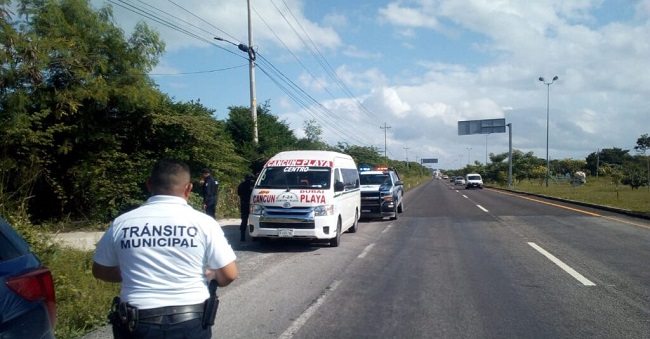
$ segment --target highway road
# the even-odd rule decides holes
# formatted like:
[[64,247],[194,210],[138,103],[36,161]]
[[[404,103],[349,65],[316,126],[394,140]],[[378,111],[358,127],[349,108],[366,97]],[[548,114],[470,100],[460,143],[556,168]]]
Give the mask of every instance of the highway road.
[[[222,225],[238,254],[240,277],[233,285],[218,290],[221,302],[213,332],[215,338],[650,338],[650,221],[578,206],[490,189],[468,190],[442,180],[432,180],[406,193],[405,210],[396,221],[378,220],[361,222],[357,234],[343,234],[341,247],[331,248],[320,244],[286,241],[239,244],[237,225]],[[107,338],[108,329],[104,328],[83,338]]]

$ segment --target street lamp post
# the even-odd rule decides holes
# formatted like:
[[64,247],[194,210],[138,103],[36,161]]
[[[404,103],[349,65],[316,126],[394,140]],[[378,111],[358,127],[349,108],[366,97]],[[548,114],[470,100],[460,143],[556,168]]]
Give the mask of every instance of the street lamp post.
[[469,167],[470,164],[470,157],[472,156],[470,156],[472,148],[470,147],[471,148],[466,148],[468,152],[468,158],[467,163]]
[[549,181],[550,172],[549,159],[549,114],[550,92],[550,85],[554,83],[558,78],[558,76],[554,76],[551,82],[546,82],[544,78],[540,76],[539,81],[540,81],[547,85],[547,94],[546,127],[546,177],[545,179],[546,187],[548,187]]

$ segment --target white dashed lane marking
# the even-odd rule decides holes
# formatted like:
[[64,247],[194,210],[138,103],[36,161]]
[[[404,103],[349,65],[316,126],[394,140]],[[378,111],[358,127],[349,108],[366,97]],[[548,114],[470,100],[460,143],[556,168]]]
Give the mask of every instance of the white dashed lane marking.
[[545,256],[554,263],[572,276],[584,285],[587,286],[595,286],[595,284],[570,267],[554,256],[536,244],[532,242],[528,242],[529,245]]

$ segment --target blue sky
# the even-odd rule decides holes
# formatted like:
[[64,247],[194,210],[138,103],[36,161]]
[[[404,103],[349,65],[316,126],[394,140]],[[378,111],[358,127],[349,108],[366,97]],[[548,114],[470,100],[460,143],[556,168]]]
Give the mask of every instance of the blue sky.
[[[456,0],[352,1],[252,0],[253,45],[258,54],[255,82],[257,102],[269,102],[271,112],[287,122],[299,137],[303,135],[304,121],[315,119],[323,129],[323,140],[332,145],[341,142],[387,150],[388,158],[415,161],[424,158],[438,158],[438,169],[460,168],[469,162],[486,162],[486,153],[503,153],[508,151],[508,134],[458,136],[458,121],[503,118],[512,125],[513,147],[546,158],[547,89],[549,89],[549,157],[582,159],[599,149],[617,147],[633,151],[637,138],[650,131],[650,1],[532,0]],[[248,44],[247,0],[189,0],[93,1],[95,7],[112,3],[116,21],[128,34],[139,20],[158,30],[168,49],[151,75],[162,91],[179,101],[199,100],[206,106],[216,110],[216,119],[226,119],[229,106],[250,106],[248,56],[232,45],[212,39],[217,35],[232,42]],[[133,5],[177,27],[173,30],[133,10]],[[541,75],[548,81],[556,75],[560,78],[549,87],[537,80]]]

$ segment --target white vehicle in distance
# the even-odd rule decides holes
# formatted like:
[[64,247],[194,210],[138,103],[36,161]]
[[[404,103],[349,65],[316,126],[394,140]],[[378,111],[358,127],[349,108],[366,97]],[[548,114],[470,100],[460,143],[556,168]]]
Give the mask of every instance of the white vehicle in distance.
[[464,185],[466,184],[465,180],[462,176],[458,176],[454,178],[454,185]]
[[466,189],[475,188],[483,189],[483,181],[481,175],[476,173],[471,173],[466,175],[465,179],[466,183]]

